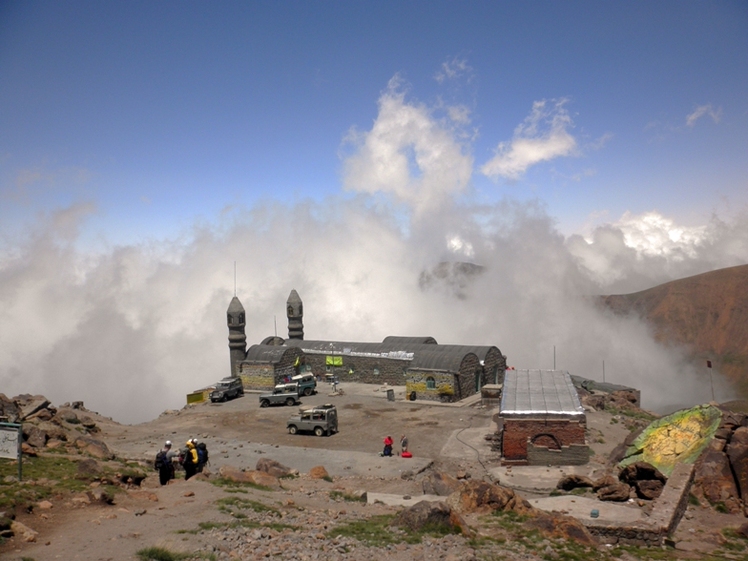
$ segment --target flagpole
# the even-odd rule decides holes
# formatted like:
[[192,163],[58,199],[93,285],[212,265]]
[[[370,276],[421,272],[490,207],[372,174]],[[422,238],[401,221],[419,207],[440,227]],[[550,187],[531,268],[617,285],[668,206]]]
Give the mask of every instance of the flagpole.
[[712,362],[709,360],[707,360],[707,368],[709,369],[710,377],[710,382],[712,398],[712,402],[716,402],[715,397],[713,384],[712,367]]

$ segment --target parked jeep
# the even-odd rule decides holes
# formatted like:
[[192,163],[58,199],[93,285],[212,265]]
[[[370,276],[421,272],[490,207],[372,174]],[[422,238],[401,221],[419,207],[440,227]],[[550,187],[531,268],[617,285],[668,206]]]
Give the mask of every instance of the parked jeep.
[[225,401],[231,398],[235,398],[244,395],[244,390],[241,378],[235,377],[227,377],[218,382],[214,390],[210,394],[210,398],[211,402]]
[[297,383],[299,387],[299,395],[309,396],[316,392],[316,388],[317,384],[315,377],[311,374],[302,374],[296,375],[291,378],[291,381]]
[[300,411],[299,415],[292,416],[287,422],[287,429],[290,434],[296,434],[299,432],[312,432],[317,436],[330,435],[338,432],[338,422],[336,406],[329,404],[322,405]]
[[259,402],[261,407],[267,407],[271,405],[275,405],[284,404],[290,406],[296,405],[299,401],[299,387],[297,383],[291,383],[287,384],[276,385],[272,392],[259,395]]

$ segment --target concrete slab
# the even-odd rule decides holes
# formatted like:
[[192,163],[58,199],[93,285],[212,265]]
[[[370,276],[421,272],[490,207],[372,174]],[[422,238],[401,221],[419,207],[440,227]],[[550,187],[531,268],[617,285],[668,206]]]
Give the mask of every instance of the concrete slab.
[[[569,495],[531,499],[528,501],[535,507],[548,512],[555,511],[568,514],[580,520],[583,524],[606,525],[626,525],[646,521],[647,517],[637,506],[624,503],[615,503],[600,501],[592,498]],[[599,513],[599,518],[591,518],[591,512],[595,508]]]
[[490,469],[491,476],[502,485],[516,490],[534,493],[547,493],[555,489],[560,479],[565,476],[571,474],[588,476],[594,479],[602,474],[602,470],[598,475],[595,471],[596,467],[590,464],[579,466],[500,466]]
[[429,495],[425,494],[421,495],[400,495],[380,493],[375,493],[367,492],[367,504],[373,504],[376,502],[380,502],[390,506],[403,506],[408,507],[423,501],[435,502],[444,501],[446,497],[435,495]]

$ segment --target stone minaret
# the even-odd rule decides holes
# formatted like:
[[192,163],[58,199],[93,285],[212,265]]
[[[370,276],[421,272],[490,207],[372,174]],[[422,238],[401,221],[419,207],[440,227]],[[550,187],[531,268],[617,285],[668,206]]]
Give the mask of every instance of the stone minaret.
[[229,341],[231,372],[231,376],[236,377],[239,375],[239,362],[245,359],[246,355],[245,313],[244,309],[238,298],[234,296],[230,303],[227,312],[227,321],[229,332]]
[[303,327],[303,304],[298,294],[294,288],[290,294],[287,303],[288,331],[288,338],[303,340],[304,336]]

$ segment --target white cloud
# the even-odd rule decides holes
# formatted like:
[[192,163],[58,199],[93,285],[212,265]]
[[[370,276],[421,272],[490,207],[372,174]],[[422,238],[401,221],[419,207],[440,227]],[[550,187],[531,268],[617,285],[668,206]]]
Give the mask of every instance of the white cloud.
[[720,268],[748,263],[748,212],[739,213],[727,222],[715,216],[706,224],[694,226],[678,225],[674,220],[655,211],[636,215],[626,212],[618,221],[597,226],[588,236],[571,235],[566,241],[569,250],[592,280],[598,284],[600,292],[615,293],[626,293],[641,290],[675,279],[689,276]]
[[495,156],[481,167],[481,173],[493,179],[503,177],[509,179],[518,179],[530,166],[559,157],[574,155],[577,150],[577,142],[568,130],[573,127],[573,121],[564,106],[568,100],[563,99],[550,102],[544,100],[535,102],[529,116],[515,129],[512,141],[499,143]]
[[469,77],[472,73],[472,69],[464,58],[455,57],[442,63],[440,70],[435,74],[434,79],[440,84],[448,80],[455,79],[467,74]]
[[465,146],[459,142],[454,127],[464,125],[467,115],[463,108],[456,108],[454,112],[447,111],[448,116],[458,117],[457,124],[449,118],[438,120],[431,109],[421,104],[408,103],[400,87],[399,79],[395,76],[379,100],[379,112],[371,130],[364,132],[353,132],[346,140],[354,145],[354,153],[345,160],[343,183],[346,189],[367,194],[384,193],[392,195],[399,201],[406,203],[418,214],[437,208],[451,196],[465,190],[471,177],[473,160]]
[[714,109],[711,104],[708,104],[699,106],[691,113],[686,118],[686,126],[693,128],[697,121],[704,116],[710,116],[715,123],[719,123],[721,118],[722,110],[721,108]]

